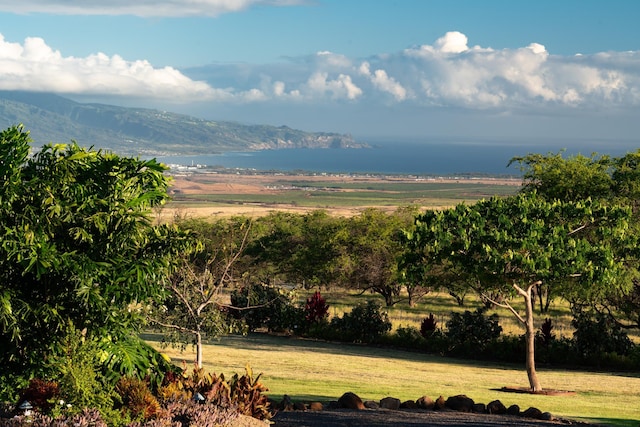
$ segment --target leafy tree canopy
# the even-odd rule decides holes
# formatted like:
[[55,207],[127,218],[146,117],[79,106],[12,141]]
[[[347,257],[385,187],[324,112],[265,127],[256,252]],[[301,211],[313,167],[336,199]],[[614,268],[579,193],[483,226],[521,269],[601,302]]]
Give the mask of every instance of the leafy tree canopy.
[[153,225],[150,215],[151,209],[164,203],[167,198],[167,180],[163,174],[165,167],[156,161],[122,157],[111,153],[82,148],[75,143],[46,146],[29,158],[29,134],[19,125],[0,132],[0,312],[0,360],[6,364],[22,365],[27,369],[42,365],[51,346],[62,337],[68,322],[88,336],[108,338],[111,343],[129,335],[140,324],[145,305],[151,299],[163,297],[163,283],[174,255],[190,247],[190,238],[175,227]]

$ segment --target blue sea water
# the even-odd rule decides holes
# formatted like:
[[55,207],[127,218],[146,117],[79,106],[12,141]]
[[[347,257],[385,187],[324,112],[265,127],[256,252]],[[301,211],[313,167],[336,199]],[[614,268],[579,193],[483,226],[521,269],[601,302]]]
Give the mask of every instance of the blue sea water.
[[[429,175],[482,174],[497,175],[519,175],[520,171],[517,163],[507,167],[511,158],[532,153],[556,153],[565,148],[558,144],[527,144],[455,142],[422,142],[418,141],[390,142],[371,142],[372,148],[360,149],[301,149],[269,150],[253,152],[229,152],[221,154],[190,156],[173,156],[157,157],[162,163],[185,165],[199,164],[211,167],[288,171],[302,171],[336,173],[359,173]],[[620,155],[627,151],[635,151],[621,148],[598,150],[598,146],[581,145],[565,151],[565,155],[581,153],[589,156],[593,151],[613,155]]]

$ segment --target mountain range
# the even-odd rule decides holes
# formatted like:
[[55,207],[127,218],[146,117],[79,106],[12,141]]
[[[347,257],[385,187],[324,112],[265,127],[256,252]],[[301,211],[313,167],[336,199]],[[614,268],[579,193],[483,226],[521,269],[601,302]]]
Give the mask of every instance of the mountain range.
[[306,132],[285,126],[249,125],[228,121],[211,121],[190,116],[152,109],[122,107],[111,105],[91,103],[80,103],[55,94],[17,91],[0,91],[0,129],[21,123],[28,130],[35,146],[41,146],[47,143],[65,143],[75,139],[80,145],[109,150],[120,154],[143,156],[211,154],[228,151],[247,151],[294,148],[364,148],[367,144],[357,142],[349,135],[325,132]]

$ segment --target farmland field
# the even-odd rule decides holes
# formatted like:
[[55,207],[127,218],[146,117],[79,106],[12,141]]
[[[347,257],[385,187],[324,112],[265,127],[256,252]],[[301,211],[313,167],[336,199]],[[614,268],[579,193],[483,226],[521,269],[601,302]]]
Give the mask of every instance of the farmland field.
[[405,176],[333,175],[319,175],[264,173],[256,174],[202,173],[175,175],[170,190],[172,201],[159,213],[162,217],[169,218],[177,214],[198,216],[263,215],[276,210],[304,213],[316,209],[324,209],[335,215],[353,215],[365,208],[373,207],[389,211],[401,206],[417,206],[423,208],[440,208],[453,206],[461,202],[469,203],[496,195],[501,196],[513,194],[521,187],[520,179],[496,178],[424,178]]

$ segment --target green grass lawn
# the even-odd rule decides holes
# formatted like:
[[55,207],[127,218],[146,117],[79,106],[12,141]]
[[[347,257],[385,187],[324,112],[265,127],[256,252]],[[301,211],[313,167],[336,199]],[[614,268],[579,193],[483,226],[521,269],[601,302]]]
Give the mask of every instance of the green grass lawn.
[[[539,369],[539,376],[544,388],[574,391],[574,395],[548,396],[508,393],[497,391],[504,386],[526,387],[528,383],[524,367],[518,365],[485,363],[447,358],[419,353],[357,345],[341,344],[259,334],[253,334],[246,337],[230,336],[205,346],[204,353],[205,367],[208,371],[230,375],[236,372],[243,374],[245,365],[249,364],[255,373],[262,373],[262,381],[270,390],[268,395],[277,400],[287,393],[296,401],[333,401],[346,391],[354,392],[364,399],[379,400],[390,395],[403,400],[416,399],[424,395],[434,398],[465,394],[478,402],[486,403],[499,398],[505,405],[518,404],[522,410],[534,406],[557,416],[616,426],[637,426],[640,419],[640,373],[614,373]],[[178,364],[191,366],[195,357],[192,350],[183,353],[175,349],[162,349]],[[156,336],[148,335],[144,337],[155,346],[159,346]]]

